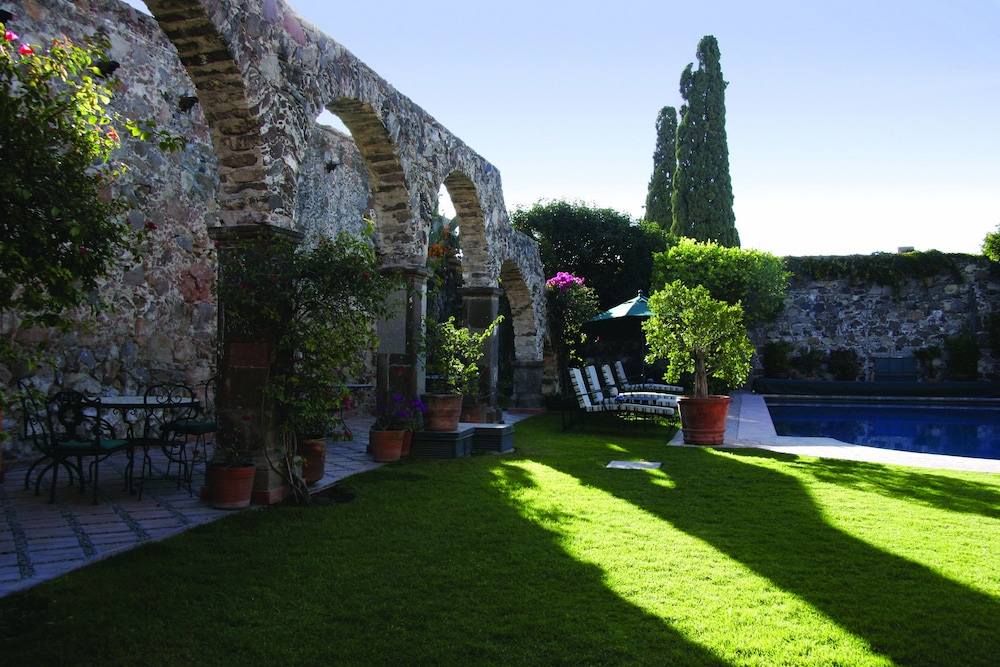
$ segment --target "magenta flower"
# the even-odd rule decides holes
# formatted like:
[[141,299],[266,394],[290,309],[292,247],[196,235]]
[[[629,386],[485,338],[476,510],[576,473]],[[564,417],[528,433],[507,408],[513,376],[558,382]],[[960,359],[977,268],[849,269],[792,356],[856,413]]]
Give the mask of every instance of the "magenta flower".
[[583,286],[585,279],[566,272],[558,272],[555,276],[546,281],[547,287],[558,292],[563,292],[576,286]]
[[35,54],[31,46],[27,44],[22,44],[19,48],[19,53],[22,55],[30,55]]
[[20,38],[17,34],[10,30],[6,30],[4,36],[7,41],[16,41]]

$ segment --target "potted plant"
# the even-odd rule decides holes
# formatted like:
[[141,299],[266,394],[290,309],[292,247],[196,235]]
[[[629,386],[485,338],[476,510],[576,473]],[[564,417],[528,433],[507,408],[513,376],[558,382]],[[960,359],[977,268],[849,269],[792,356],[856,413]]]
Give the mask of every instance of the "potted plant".
[[369,433],[369,450],[376,462],[388,462],[398,460],[404,453],[409,454],[406,444],[407,435],[412,436],[412,431],[419,427],[425,407],[421,401],[414,399],[407,399],[398,393],[377,400],[374,422]]
[[749,376],[753,349],[743,322],[743,312],[739,304],[731,305],[713,298],[704,286],[687,287],[679,280],[668,284],[649,298],[648,305],[653,314],[643,325],[649,348],[647,362],[652,363],[661,358],[667,362],[664,378],[668,383],[677,383],[684,372],[693,372],[695,383],[693,396],[680,397],[679,402],[684,440],[687,444],[722,444],[730,399],[728,395],[709,395],[709,377],[717,378],[730,387],[743,385]]
[[205,472],[206,487],[204,495],[216,509],[241,509],[250,505],[256,468],[253,458],[256,447],[253,439],[250,415],[244,415],[237,426],[222,429],[217,434],[213,460],[207,464]]
[[[265,452],[271,469],[284,477],[298,501],[308,502],[308,488],[295,466],[300,440],[320,440],[325,452],[325,439],[339,432],[345,393],[341,388],[352,378],[365,375],[368,353],[379,343],[373,322],[389,315],[388,296],[400,283],[394,274],[385,274],[367,236],[342,232],[332,239],[320,236],[298,244],[285,239],[250,245],[236,252],[220,256],[219,298],[226,309],[226,325],[249,333],[263,332],[270,337],[273,360],[262,391],[278,423],[275,450]],[[369,221],[368,233],[375,231]]]
[[485,345],[502,319],[498,316],[482,333],[475,333],[466,327],[456,326],[455,317],[451,316],[444,323],[425,318],[425,330],[421,346],[425,359],[425,371],[435,390],[422,395],[422,401],[426,407],[425,428],[429,431],[453,431],[457,429],[462,409],[463,397],[477,397],[479,393],[479,362],[485,354]]

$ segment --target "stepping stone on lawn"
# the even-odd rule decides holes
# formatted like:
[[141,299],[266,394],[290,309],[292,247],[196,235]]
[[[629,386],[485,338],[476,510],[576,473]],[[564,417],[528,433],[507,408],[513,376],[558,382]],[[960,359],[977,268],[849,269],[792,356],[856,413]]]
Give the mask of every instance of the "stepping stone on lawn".
[[613,469],[659,469],[663,463],[659,462],[635,461],[624,461],[616,460],[608,463],[606,468]]

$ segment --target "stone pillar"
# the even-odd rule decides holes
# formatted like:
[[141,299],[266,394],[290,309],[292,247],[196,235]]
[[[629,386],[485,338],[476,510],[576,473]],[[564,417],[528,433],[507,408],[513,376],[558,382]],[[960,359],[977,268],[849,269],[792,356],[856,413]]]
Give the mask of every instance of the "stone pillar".
[[387,267],[385,271],[401,271],[404,279],[404,286],[391,295],[393,318],[378,321],[379,347],[377,353],[376,395],[383,399],[390,394],[399,394],[408,398],[417,398],[425,389],[424,370],[418,354],[426,305],[427,282],[432,272],[424,266],[407,266],[403,267]]
[[[499,315],[499,298],[503,290],[488,287],[459,288],[463,301],[463,324],[474,331],[483,332]],[[499,376],[499,335],[495,331],[485,346],[485,354],[479,363],[480,373],[480,399],[486,406],[484,418],[486,423],[495,423],[500,421],[502,415],[498,405],[498,396],[497,391]]]
[[[275,346],[278,332],[272,327],[252,331],[226,326],[226,304],[219,302],[218,307],[219,319],[218,326],[219,354],[217,371],[219,376],[216,401],[220,430],[230,433],[238,433],[250,440],[256,450],[253,458],[257,469],[252,500],[256,504],[272,504],[287,496],[288,490],[281,475],[272,470],[265,452],[273,451],[279,442],[280,426],[273,401],[262,390],[276,363]],[[298,243],[302,238],[301,233],[265,225],[240,225],[208,229],[209,236],[218,244],[220,280],[226,254],[238,253],[241,249],[275,243],[279,238]]]
[[513,382],[514,392],[511,398],[510,411],[515,412],[538,412],[544,410],[544,399],[542,391],[544,361],[516,361],[513,366]]

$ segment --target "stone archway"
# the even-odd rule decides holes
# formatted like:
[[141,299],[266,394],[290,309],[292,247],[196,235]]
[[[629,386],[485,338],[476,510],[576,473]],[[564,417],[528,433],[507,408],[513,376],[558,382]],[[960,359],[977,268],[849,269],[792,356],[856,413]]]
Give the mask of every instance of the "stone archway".
[[[539,336],[545,330],[544,281],[536,244],[511,228],[497,170],[359,60],[279,0],[147,0],[147,6],[175,48],[197,91],[219,162],[220,243],[237,242],[248,229],[294,230],[299,174],[318,112],[324,107],[344,119],[360,152],[371,184],[371,208],[386,266],[402,269],[408,278],[408,290],[400,296],[400,316],[379,326],[387,346],[379,354],[379,391],[387,391],[392,376],[401,384],[392,388],[412,395],[423,387],[414,350],[415,338],[424,309],[429,215],[438,189],[445,184],[469,233],[463,265],[469,313],[494,312],[503,273],[512,284],[524,286],[513,291],[519,312],[531,312],[531,327],[521,321],[521,330]],[[520,347],[524,363],[541,362],[541,342]],[[234,398],[220,391],[220,403]],[[222,365],[223,384],[231,370]]]

